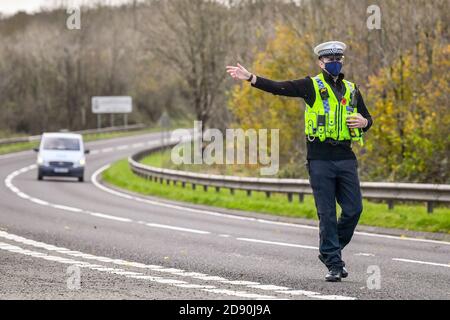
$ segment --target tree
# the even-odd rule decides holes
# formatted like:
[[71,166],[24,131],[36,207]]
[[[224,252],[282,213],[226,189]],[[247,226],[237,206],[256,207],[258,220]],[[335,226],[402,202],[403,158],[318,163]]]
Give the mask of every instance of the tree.
[[448,110],[448,94],[450,87],[450,45],[444,45],[439,42],[434,42],[431,57],[428,52],[429,48],[421,44],[418,49],[417,56],[408,51],[397,59],[392,66],[381,69],[377,75],[370,78],[370,86],[368,98],[369,103],[374,109],[373,114],[376,124],[371,131],[371,138],[368,142],[368,151],[364,159],[369,170],[368,177],[372,180],[381,180],[419,182],[449,183],[450,175],[449,159],[450,141],[450,114]]
[[[230,94],[229,107],[235,117],[235,125],[244,129],[257,129],[265,128],[280,129],[280,160],[282,164],[298,164],[305,156],[305,145],[304,130],[302,124],[304,120],[304,103],[297,98],[295,99],[270,95],[262,91],[251,88],[248,83],[235,85]],[[314,74],[318,72],[316,64],[312,63],[315,59],[310,47],[311,35],[305,35],[300,39],[294,30],[283,25],[279,25],[276,29],[275,37],[268,43],[265,51],[257,54],[255,61],[250,69],[255,74],[272,79],[285,80],[299,78],[309,74]]]

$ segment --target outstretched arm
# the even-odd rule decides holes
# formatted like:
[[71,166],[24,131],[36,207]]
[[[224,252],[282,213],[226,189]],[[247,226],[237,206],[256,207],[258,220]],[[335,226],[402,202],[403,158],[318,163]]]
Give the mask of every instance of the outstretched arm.
[[293,97],[300,97],[306,99],[311,98],[308,96],[311,96],[312,82],[310,78],[307,78],[289,81],[275,81],[256,76],[251,73],[238,63],[237,67],[233,66],[227,66],[227,71],[234,79],[243,80],[249,80],[252,76],[251,83],[252,86],[261,90],[277,95]]

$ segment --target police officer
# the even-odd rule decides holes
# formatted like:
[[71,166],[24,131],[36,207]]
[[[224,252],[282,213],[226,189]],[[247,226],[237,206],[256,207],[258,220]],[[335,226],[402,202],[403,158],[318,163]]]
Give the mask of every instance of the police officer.
[[[227,67],[227,71],[234,79],[247,80],[254,87],[276,95],[302,98],[306,101],[305,118],[305,130],[307,150],[307,167],[319,220],[320,240],[319,253],[319,259],[327,267],[329,272],[325,277],[326,281],[337,282],[349,275],[342,257],[342,251],[351,239],[363,209],[359,180],[357,169],[358,163],[351,146],[352,142],[363,143],[363,134],[372,126],[372,118],[365,105],[363,98],[355,84],[344,79],[344,75],[341,71],[344,61],[345,44],[337,41],[330,41],[319,45],[313,50],[318,57],[318,65],[321,69],[321,73],[314,77],[282,82],[274,81],[252,74],[239,64]],[[341,216],[337,220],[336,209],[336,200],[342,210]]]

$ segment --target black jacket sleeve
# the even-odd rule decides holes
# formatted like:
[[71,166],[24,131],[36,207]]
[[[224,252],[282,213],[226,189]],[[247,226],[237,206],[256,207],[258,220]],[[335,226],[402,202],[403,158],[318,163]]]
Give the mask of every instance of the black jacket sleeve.
[[313,83],[309,77],[302,79],[287,81],[275,81],[267,79],[257,76],[256,82],[252,86],[259,89],[276,95],[292,97],[299,97],[307,100],[311,99],[311,90],[314,95]]

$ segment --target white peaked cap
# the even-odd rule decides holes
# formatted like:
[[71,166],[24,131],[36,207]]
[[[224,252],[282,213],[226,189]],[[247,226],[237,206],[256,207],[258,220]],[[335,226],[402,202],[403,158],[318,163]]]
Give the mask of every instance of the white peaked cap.
[[347,47],[345,43],[337,41],[331,41],[323,43],[322,43],[315,47],[314,49],[314,53],[319,56],[330,55],[339,55],[339,54],[343,55],[346,48]]

